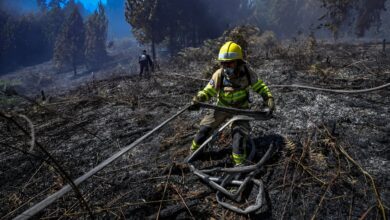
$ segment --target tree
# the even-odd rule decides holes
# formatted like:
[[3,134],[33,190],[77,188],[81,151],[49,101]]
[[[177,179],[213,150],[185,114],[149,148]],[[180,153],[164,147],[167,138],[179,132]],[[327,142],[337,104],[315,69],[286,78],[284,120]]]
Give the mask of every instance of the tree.
[[132,26],[134,35],[142,44],[151,43],[153,53],[154,51],[154,45],[160,43],[164,40],[168,40],[168,48],[173,55],[182,48],[190,46],[196,46],[202,43],[205,39],[218,37],[225,29],[241,23],[245,23],[246,18],[253,7],[253,0],[188,0],[184,1],[180,0],[126,0],[126,19]]
[[127,0],[126,5],[125,16],[128,23],[132,25],[132,30],[136,38],[143,44],[147,43],[151,43],[152,55],[154,60],[156,59],[155,50],[155,45],[161,43],[166,35],[166,28],[162,22],[162,17],[157,14],[163,11],[157,10],[158,8],[160,0],[145,0],[147,1],[139,0]]
[[94,13],[94,14],[89,17],[86,23],[86,30],[85,53],[86,63],[89,68],[96,68],[105,61],[107,57],[106,46],[107,34],[108,22],[103,5],[99,1],[98,9]]
[[333,33],[335,38],[337,38],[340,31],[342,25],[353,25],[355,30],[355,34],[359,37],[363,37],[366,31],[370,29],[375,24],[378,28],[381,24],[380,12],[386,10],[385,6],[386,0],[372,0],[368,1],[354,0],[341,0],[337,1],[333,0],[320,0],[322,3],[322,7],[326,8],[326,13],[321,19],[325,21],[324,26],[331,30]]
[[83,21],[77,7],[75,7],[70,15],[66,20],[58,37],[55,44],[54,53],[54,60],[56,67],[60,69],[65,65],[71,65],[76,76],[77,72],[77,65],[82,63],[84,60],[84,49],[85,33]]
[[44,52],[47,47],[45,36],[43,32],[40,18],[32,14],[26,14],[19,17],[3,12],[0,17],[0,36],[1,40],[0,49],[0,69],[3,71],[7,71],[19,66],[30,65],[43,61],[47,58]]
[[65,21],[65,15],[63,9],[59,7],[52,7],[42,15],[42,27],[43,27],[47,42],[50,52],[48,52],[52,55],[55,44],[57,37],[58,36]]

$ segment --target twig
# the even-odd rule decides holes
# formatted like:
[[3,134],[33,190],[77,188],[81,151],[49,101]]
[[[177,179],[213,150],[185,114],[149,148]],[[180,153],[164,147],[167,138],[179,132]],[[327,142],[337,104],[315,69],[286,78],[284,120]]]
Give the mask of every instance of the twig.
[[[78,207],[80,203],[78,202],[75,203],[69,208],[64,211],[62,216],[59,218],[57,219],[59,220],[65,217],[67,217],[68,213],[74,209],[74,208]],[[85,196],[86,198],[90,198],[92,194],[93,195],[98,189],[99,191],[99,187],[97,187],[91,192],[90,192],[86,195]]]
[[22,192],[24,191],[27,186],[28,186],[30,182],[39,171],[43,166],[45,163],[45,161],[42,161],[41,165],[40,165],[30,178],[25,184],[22,188]]
[[363,220],[366,219],[366,218],[369,213],[375,206],[376,205],[369,207],[362,215],[359,219],[359,220]]
[[365,176],[369,178],[372,186],[372,188],[376,196],[379,210],[380,209],[382,216],[383,219],[386,220],[387,218],[387,217],[380,195],[377,190],[375,182],[373,177],[358,164],[344,149],[343,147],[339,146],[337,146],[340,152],[350,161],[356,166],[358,167],[358,168],[364,175]]
[[[90,209],[88,204],[84,199],[80,191],[73,181],[69,175],[63,168],[57,160],[47,151],[45,147],[35,140],[35,144],[50,160],[54,169],[57,171],[64,181],[67,181],[72,189],[73,189],[76,195],[77,199],[79,199],[80,203],[84,205],[86,209],[89,213],[91,218],[94,219],[91,209]],[[25,135],[29,135],[29,133],[16,121],[14,119],[11,115],[0,112],[0,117],[2,117],[8,121],[16,125]]]
[[[338,145],[336,146],[335,146],[347,159],[347,161],[349,161],[355,165],[363,174],[366,179],[367,176],[370,180],[372,188],[376,196],[379,210],[380,209],[382,216],[383,220],[387,220],[387,216],[385,210],[385,208],[383,204],[379,193],[376,187],[376,185],[373,177],[366,171],[362,168],[362,166],[357,163],[345,150],[342,146]],[[330,133],[328,129],[325,129],[329,136],[333,138],[334,138]]]
[[188,211],[192,218],[193,219],[195,219],[193,215],[190,210],[185,201],[176,187],[173,187],[174,189],[177,193],[181,199],[184,205]]
[[24,119],[28,122],[30,129],[30,137],[31,135],[30,147],[29,151],[32,152],[34,148],[35,144],[35,131],[34,126],[32,122],[26,115],[18,114],[18,116]]
[[33,200],[42,195],[48,191],[54,188],[54,186],[52,186],[40,192],[34,196],[29,199],[18,207],[13,210],[5,215],[1,217],[1,219],[5,219],[9,217],[9,216],[13,214],[20,209],[31,202]]
[[159,207],[156,219],[157,220],[159,219],[159,215],[162,207],[162,202],[164,199],[167,188],[169,181],[169,179],[171,175],[172,169],[174,165],[171,165],[168,176],[166,182],[164,189],[163,194]]
[[338,165],[337,172],[335,176],[327,185],[327,187],[322,196],[318,205],[317,206],[313,215],[311,218],[311,220],[315,220],[318,212],[321,207],[327,193],[340,175],[341,164],[340,161],[339,154],[336,153],[337,157]]
[[297,169],[300,164],[306,153],[306,149],[308,146],[310,141],[308,140],[307,144],[304,146],[303,147],[302,152],[298,161],[298,162],[295,167],[292,179],[292,181],[289,194],[287,200],[283,209],[283,211],[281,217],[283,219],[286,212],[286,210],[292,196],[292,194],[295,188],[295,182],[298,174],[295,173],[297,173]]
[[354,203],[355,194],[353,192],[350,205],[349,214],[348,220],[351,220],[352,218],[353,203]]
[[299,165],[300,165],[301,168],[316,180],[322,184],[322,185],[326,185],[328,183],[326,183],[322,180],[320,179],[312,173],[311,172],[307,167],[297,161],[293,159],[293,161]]
[[283,185],[284,185],[286,180],[288,167],[289,167],[289,164],[292,159],[292,157],[295,155],[291,155],[287,161],[286,162],[284,173],[283,181]]

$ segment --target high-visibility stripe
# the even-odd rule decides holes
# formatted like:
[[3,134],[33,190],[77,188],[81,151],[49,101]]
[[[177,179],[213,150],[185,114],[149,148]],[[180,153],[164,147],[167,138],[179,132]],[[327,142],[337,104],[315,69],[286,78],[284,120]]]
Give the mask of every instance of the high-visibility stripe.
[[198,95],[203,96],[207,99],[204,101],[208,101],[211,97],[213,97],[217,95],[217,91],[214,89],[212,85],[208,84],[204,89],[198,92]]
[[224,53],[219,53],[218,58],[219,59],[238,59],[240,58],[238,53],[234,52],[228,52]]
[[244,163],[246,159],[246,155],[244,154],[238,154],[232,153],[234,163],[237,165],[242,164]]
[[198,145],[195,141],[195,140],[192,141],[191,150],[193,150],[194,151],[198,149],[200,145]]
[[262,80],[258,80],[252,87],[252,89],[263,97],[272,97],[272,95],[269,89]]
[[198,94],[198,96],[204,96],[206,100],[204,101],[208,101],[210,99],[209,95],[202,90],[203,91],[199,91]]
[[222,91],[219,97],[221,99],[223,99],[228,102],[235,102],[244,101],[248,99],[248,95],[247,92],[231,93],[224,93]]
[[210,95],[211,96],[215,96],[217,95],[217,91],[215,89],[212,85],[208,84],[203,90],[204,91]]
[[265,83],[263,81],[259,80],[252,86],[253,90],[257,92],[264,87],[266,87]]

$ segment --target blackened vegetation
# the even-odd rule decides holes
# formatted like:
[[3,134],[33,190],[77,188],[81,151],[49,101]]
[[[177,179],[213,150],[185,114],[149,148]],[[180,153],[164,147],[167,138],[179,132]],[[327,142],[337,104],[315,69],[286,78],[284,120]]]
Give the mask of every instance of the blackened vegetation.
[[[270,33],[265,33],[249,28],[246,40],[248,51],[247,55],[259,77],[269,85],[275,97],[277,109],[273,120],[252,123],[254,137],[260,157],[272,142],[279,148],[255,178],[262,178],[266,187],[268,211],[257,215],[242,216],[219,207],[215,199],[215,193],[191,173],[183,160],[188,155],[189,147],[201,117],[206,112],[191,112],[185,113],[158,133],[78,187],[96,218],[154,219],[158,216],[165,219],[203,218],[228,219],[359,219],[382,219],[389,211],[390,197],[389,148],[389,113],[390,99],[389,88],[369,93],[347,95],[308,90],[272,87],[277,84],[300,84],[337,89],[357,89],[374,87],[389,82],[390,60],[383,54],[381,45],[373,44],[357,45],[327,44],[312,37],[286,42],[268,41]],[[204,65],[209,65],[209,58],[200,59],[198,52],[217,44],[218,39],[200,47],[182,51],[181,58],[176,60],[178,67],[174,70],[173,65],[165,66],[149,80],[141,79],[118,72],[116,77],[105,80],[92,81],[74,90],[60,94],[55,91],[45,92],[53,97],[48,101],[32,104],[14,93],[2,94],[3,99],[14,98],[12,106],[2,103],[2,115],[13,113],[27,116],[34,126],[35,139],[58,160],[71,177],[76,178],[130,143],[189,103],[192,96],[205,84],[200,73]],[[32,134],[26,135],[5,117],[0,117],[0,124],[0,189],[2,196],[0,202],[0,216],[6,219],[13,218],[33,204],[59,189],[66,183],[50,164],[42,161],[43,153],[36,147],[29,153]],[[43,210],[37,217],[46,218],[81,218],[90,216],[72,192]],[[218,166],[232,166],[230,156],[230,135],[228,130],[220,138],[217,144],[196,161],[197,166],[209,167]],[[29,124],[23,117],[14,117],[27,131],[31,131]],[[252,108],[262,105],[253,94]],[[228,31],[238,36],[245,28]],[[196,59],[195,65],[185,69],[179,66],[188,67]],[[250,193],[248,203],[253,203]],[[259,48],[268,48],[267,53]],[[107,68],[107,73],[114,71]]]

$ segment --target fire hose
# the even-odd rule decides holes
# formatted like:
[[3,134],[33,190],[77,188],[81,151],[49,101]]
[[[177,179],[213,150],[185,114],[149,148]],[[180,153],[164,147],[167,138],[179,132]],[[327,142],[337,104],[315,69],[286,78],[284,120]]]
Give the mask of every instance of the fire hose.
[[[275,148],[273,144],[271,144],[267,151],[257,163],[253,165],[228,168],[223,168],[219,167],[206,170],[207,169],[202,170],[195,167],[195,165],[191,163],[200,152],[207,146],[212,145],[222,131],[232,123],[236,121],[240,121],[244,120],[248,121],[259,120],[268,120],[273,116],[268,109],[260,111],[255,111],[240,109],[230,108],[206,104],[206,103],[197,102],[195,104],[201,107],[229,113],[237,115],[224,124],[205,141],[201,145],[198,149],[186,158],[185,160],[190,166],[190,170],[212,188],[217,190],[216,199],[219,204],[225,208],[241,214],[246,214],[263,211],[262,207],[265,207],[265,202],[264,185],[261,179],[255,179],[255,177],[261,170],[262,165],[271,157]],[[257,186],[258,193],[254,204],[250,205],[244,209],[230,203],[224,201],[224,197],[239,203],[243,200],[242,193],[249,185],[250,182]],[[248,160],[253,159],[255,150],[254,140],[250,139],[252,144],[250,156],[249,155]],[[232,192],[227,187],[235,184],[239,188]],[[221,173],[221,172],[225,174],[222,176],[210,176],[214,173]],[[246,173],[248,173],[243,180],[238,180],[236,179]]]
[[[144,140],[160,129],[168,123],[180,115],[188,109],[191,105],[188,105],[169,118],[141,137],[135,141],[131,144],[125,147],[107,159],[105,160],[89,171],[75,180],[74,179],[74,184],[77,186],[94,175],[98,172],[103,169],[110,164],[135,147]],[[28,219],[32,217],[39,212],[63,196],[67,193],[72,190],[71,186],[68,184],[62,188],[58,191],[52,194],[40,202],[31,207],[15,218],[16,219]]]

